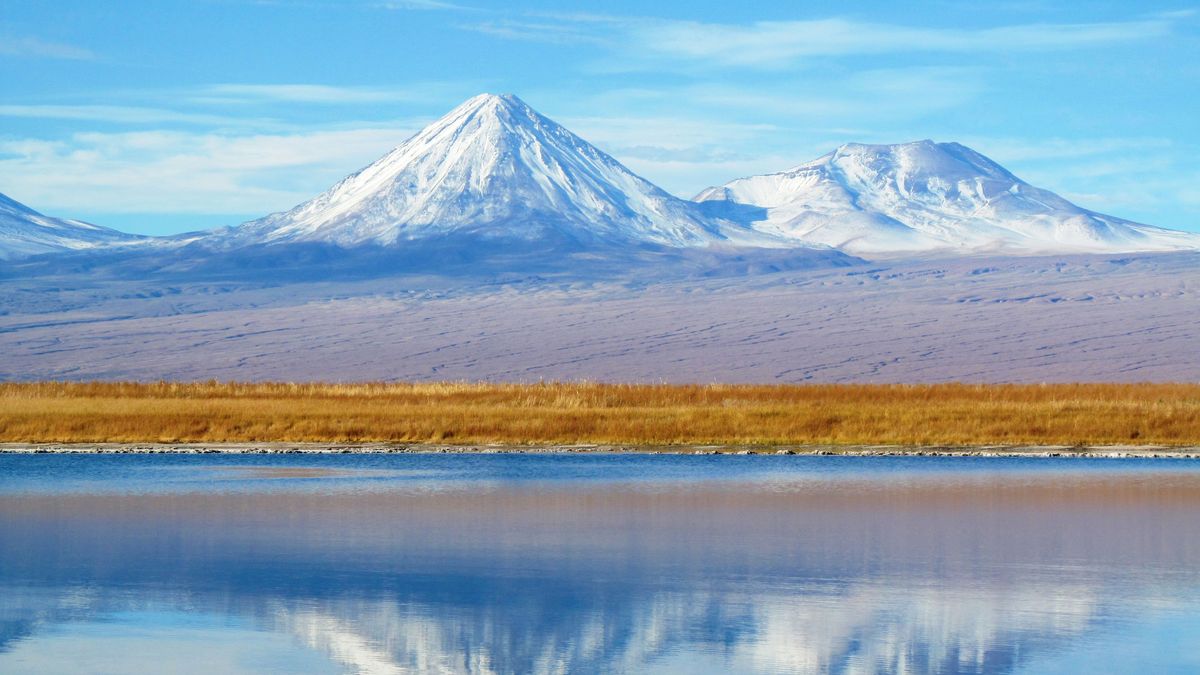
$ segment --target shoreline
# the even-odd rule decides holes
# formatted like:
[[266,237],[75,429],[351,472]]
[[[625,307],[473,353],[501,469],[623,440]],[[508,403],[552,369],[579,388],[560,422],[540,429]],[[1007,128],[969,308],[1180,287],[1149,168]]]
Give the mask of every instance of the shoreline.
[[214,454],[237,455],[271,454],[621,454],[698,455],[785,455],[883,457],[916,456],[952,457],[1007,457],[1160,458],[1200,459],[1200,446],[1133,446],[986,445],[970,446],[835,445],[779,445],[775,446],[733,445],[536,444],[526,445],[508,444],[350,443],[0,443],[0,454]]

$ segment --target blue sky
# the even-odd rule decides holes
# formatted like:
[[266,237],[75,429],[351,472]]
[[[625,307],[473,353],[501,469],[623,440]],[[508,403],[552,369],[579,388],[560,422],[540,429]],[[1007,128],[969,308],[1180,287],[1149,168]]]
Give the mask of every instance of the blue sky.
[[1200,6],[1183,2],[802,2],[444,2],[432,0],[236,0],[125,2],[3,0],[0,25],[0,192],[50,214],[82,218],[124,230],[160,234],[241,222],[303,201],[371,161],[469,96],[485,91],[514,93],[666,189],[683,197],[739,176],[782,170],[825,153],[843,142],[900,142],[924,138],[960,141],[990,156],[1030,182],[1056,191],[1086,207],[1152,224],[1200,232]]

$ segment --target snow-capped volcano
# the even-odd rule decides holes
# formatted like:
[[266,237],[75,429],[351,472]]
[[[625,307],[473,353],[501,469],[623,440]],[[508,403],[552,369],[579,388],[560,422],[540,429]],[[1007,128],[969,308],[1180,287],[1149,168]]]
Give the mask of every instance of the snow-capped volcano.
[[62,219],[46,216],[0,193],[0,259],[9,259],[57,251],[87,249],[118,243],[143,240],[144,237],[122,233],[111,229],[76,220]]
[[924,141],[895,145],[846,144],[825,156],[780,173],[743,178],[700,192],[695,201],[730,202],[764,208],[750,225],[765,234],[825,244],[851,253],[871,256],[925,253],[971,253],[988,252],[1031,253],[1152,251],[1200,248],[1200,235],[1148,226],[1086,210],[1049,191],[1029,185],[987,157],[957,143]]
[[368,244],[385,245],[464,235],[481,240],[550,241],[583,246],[599,243],[646,243],[670,246],[700,246],[723,241],[738,243],[769,239],[748,229],[705,216],[699,205],[669,195],[568,130],[533,110],[516,96],[483,94],[470,99],[366,168],[346,178],[325,193],[286,212],[279,213],[230,229],[223,234],[237,244],[319,242],[347,247]]

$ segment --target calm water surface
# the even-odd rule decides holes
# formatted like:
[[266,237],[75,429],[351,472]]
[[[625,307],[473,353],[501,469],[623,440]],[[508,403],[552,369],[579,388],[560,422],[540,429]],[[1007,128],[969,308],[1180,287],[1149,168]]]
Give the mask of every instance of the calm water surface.
[[0,673],[410,673],[634,672],[639,673],[1200,673],[1200,461],[1183,460],[742,456],[381,455],[161,456],[0,455]]

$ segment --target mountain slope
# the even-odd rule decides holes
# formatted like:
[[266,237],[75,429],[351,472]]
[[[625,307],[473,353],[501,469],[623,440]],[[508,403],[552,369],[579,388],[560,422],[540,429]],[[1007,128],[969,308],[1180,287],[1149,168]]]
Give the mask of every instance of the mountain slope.
[[1029,185],[986,157],[962,145],[924,141],[895,145],[849,144],[815,160],[780,173],[743,178],[703,191],[694,199],[701,202],[751,205],[765,209],[750,225],[765,234],[825,244],[857,255],[897,255],[921,253],[1042,253],[1152,251],[1200,248],[1200,236],[1144,225],[1084,209],[1051,192]]
[[552,243],[584,248],[597,244],[644,244],[693,247],[725,242],[733,244],[771,243],[770,238],[720,219],[708,217],[699,205],[669,195],[563,127],[541,115],[514,96],[482,94],[467,101],[366,168],[346,178],[325,193],[286,212],[274,214],[225,231],[220,235],[234,244],[260,244],[317,242],[342,246],[388,245],[423,240],[451,241],[464,236],[473,242]]
[[44,215],[0,193],[0,260],[66,250],[88,249],[117,243],[138,241],[145,238],[80,221],[55,218]]

